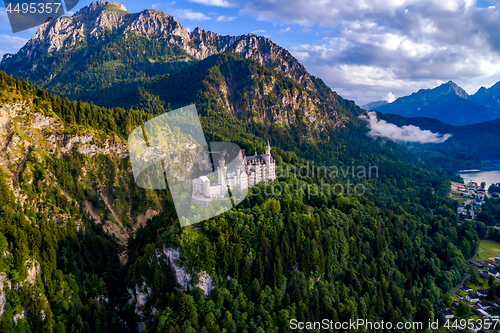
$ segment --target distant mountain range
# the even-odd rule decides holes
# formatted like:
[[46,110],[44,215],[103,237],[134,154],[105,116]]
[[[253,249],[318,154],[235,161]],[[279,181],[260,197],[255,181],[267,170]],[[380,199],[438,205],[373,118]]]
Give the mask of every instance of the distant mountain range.
[[460,87],[451,81],[450,81],[432,89],[422,89],[408,96],[401,97],[390,103],[382,101],[366,104],[363,108],[381,112],[395,114],[407,117],[421,117],[434,118],[451,125],[469,125],[500,118],[500,82],[489,88],[481,87],[475,94],[470,96]]
[[365,109],[366,110],[374,110],[374,109],[384,105],[388,104],[389,102],[385,100],[381,100],[379,101],[371,102],[367,104],[361,106],[361,108]]
[[[492,120],[470,125],[458,126],[447,124],[434,118],[418,117],[409,118],[393,114],[386,114],[378,112],[377,117],[398,126],[406,126],[410,125],[417,126],[422,130],[429,130],[436,133],[448,133],[453,135],[449,139],[441,143],[435,143],[420,145],[411,143],[420,150],[425,149],[428,154],[429,150],[456,154],[459,153],[480,158],[484,160],[498,160],[500,157],[500,119]],[[464,160],[466,159],[457,155],[456,157]]]

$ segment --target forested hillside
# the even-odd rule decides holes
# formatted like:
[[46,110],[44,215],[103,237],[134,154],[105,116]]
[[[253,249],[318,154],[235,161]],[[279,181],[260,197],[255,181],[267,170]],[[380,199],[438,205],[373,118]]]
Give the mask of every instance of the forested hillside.
[[328,134],[336,135],[335,129],[354,123],[360,127],[364,126],[362,121],[356,118],[356,114],[362,111],[351,102],[343,99],[326,87],[318,92],[307,90],[293,80],[264,67],[253,60],[245,60],[240,56],[232,54],[223,54],[209,57],[186,69],[174,74],[162,76],[142,82],[116,86],[96,92],[79,94],[79,98],[105,107],[113,106],[138,109],[150,114],[159,114],[185,105],[196,104],[206,134],[210,139],[235,142],[254,151],[254,146],[252,133],[267,137],[287,150],[295,150],[299,144],[307,144],[313,141],[328,141]]
[[[289,319],[304,321],[364,319],[375,321],[429,321],[442,306],[442,296],[461,281],[467,259],[476,255],[478,236],[471,223],[457,224],[456,203],[448,198],[450,184],[447,172],[430,170],[407,148],[390,140],[369,138],[366,123],[358,117],[365,112],[327,87],[322,80],[310,76],[290,53],[267,39],[250,34],[236,37],[222,36],[199,29],[189,33],[175,18],[152,9],[131,15],[122,4],[98,1],[70,16],[46,22],[17,55],[6,55],[0,67],[49,90],[37,89],[34,84],[0,73],[0,250],[3,254],[0,260],[0,332],[232,332],[261,333],[290,331]],[[195,226],[181,228],[168,190],[144,190],[134,184],[126,140],[132,130],[155,116],[195,103],[207,141],[234,142],[248,153],[263,153],[267,138],[277,165],[277,181],[252,187],[247,198],[234,209]]]
[[161,193],[146,192],[130,185],[131,181],[126,145],[121,137],[132,126],[146,119],[145,114],[121,109],[108,110],[84,103],[70,102],[37,89],[29,83],[15,79],[0,71],[0,250],[2,254],[0,279],[2,288],[0,292],[0,332],[96,332],[102,326],[105,331],[122,332],[126,329],[113,309],[113,303],[122,297],[120,278],[121,262],[127,259],[122,254],[128,238],[145,218],[148,209],[159,210]]
[[[335,117],[342,116],[344,126],[331,126],[326,116],[324,128],[310,129],[303,123],[306,139],[294,134],[296,125],[261,121],[262,113],[249,118],[235,116],[215,93],[197,96],[203,125],[210,139],[235,140],[244,147],[261,151],[266,135],[272,137],[273,153],[279,167],[334,166],[377,166],[377,176],[359,178],[355,175],[280,175],[276,183],[252,188],[252,194],[236,209],[207,221],[201,230],[180,227],[168,191],[146,191],[136,187],[133,183],[124,141],[129,131],[151,117],[151,113],[120,108],[107,109],[90,104],[65,100],[2,73],[2,158],[0,189],[0,241],[5,302],[0,323],[2,331],[37,332],[121,332],[141,330],[165,332],[287,332],[290,318],[302,320],[365,318],[399,321],[432,319],[441,302],[441,295],[460,281],[465,259],[475,254],[478,238],[470,223],[458,225],[453,203],[446,197],[450,185],[445,176],[422,169],[413,155],[396,143],[369,139],[354,104],[337,97]],[[309,184],[342,184],[354,194],[353,184],[362,183],[367,192],[362,196],[304,192]],[[150,209],[160,213],[144,226],[139,227],[139,216]],[[213,279],[204,298],[202,290],[194,287],[200,277]],[[112,226],[120,227],[129,238],[127,244],[128,259],[119,255],[124,249],[123,233]],[[178,279],[179,268],[191,274],[192,279],[186,284]],[[253,71],[261,71],[263,82],[271,77],[262,69],[254,66]],[[172,250],[180,252],[180,259],[172,262]],[[305,94],[290,82],[287,89]],[[229,57],[228,62],[238,69],[238,60]]]

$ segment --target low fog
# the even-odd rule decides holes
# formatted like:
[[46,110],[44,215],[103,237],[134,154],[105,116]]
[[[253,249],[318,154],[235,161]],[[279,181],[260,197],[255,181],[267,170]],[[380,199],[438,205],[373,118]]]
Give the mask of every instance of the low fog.
[[434,133],[428,130],[422,130],[418,127],[413,125],[406,125],[401,127],[383,120],[378,120],[376,112],[370,111],[367,116],[361,114],[360,118],[368,122],[368,125],[370,129],[369,135],[375,137],[382,137],[391,139],[397,141],[424,143],[442,143],[452,136],[449,134],[444,134]]

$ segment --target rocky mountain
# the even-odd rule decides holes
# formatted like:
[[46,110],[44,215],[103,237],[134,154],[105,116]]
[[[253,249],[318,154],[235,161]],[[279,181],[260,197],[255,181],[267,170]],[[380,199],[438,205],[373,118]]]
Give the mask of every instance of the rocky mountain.
[[309,89],[316,90],[316,85],[313,79],[299,62],[286,50],[273,43],[269,39],[251,34],[238,36],[223,36],[198,28],[189,33],[174,17],[156,10],[145,10],[139,13],[129,13],[122,4],[100,0],[80,10],[71,17],[61,17],[47,22],[39,27],[37,32],[16,55],[6,54],[0,64],[0,68],[10,74],[30,80],[42,87],[64,95],[98,89],[117,83],[174,72],[191,64],[215,54],[226,53],[235,53],[285,75]]
[[489,88],[482,87],[473,95],[471,97],[472,100],[485,105],[495,108],[500,108],[500,81],[496,83],[496,84]]
[[[195,103],[202,119],[207,137],[225,141],[239,142],[243,146],[249,145],[240,139],[245,136],[240,130],[252,124],[269,128],[262,135],[270,136],[274,142],[282,142],[285,136],[294,141],[316,141],[330,131],[343,127],[350,122],[359,122],[356,115],[360,110],[328,89],[321,93],[309,90],[289,78],[264,67],[252,60],[247,60],[236,54],[221,54],[212,56],[176,73],[138,82],[117,85],[97,92],[81,94],[77,98],[106,107],[118,107],[142,110],[149,114],[160,114],[166,111]],[[232,118],[238,124],[232,132],[217,126],[215,114],[223,114],[228,118]]]
[[432,89],[422,89],[408,96],[401,97],[389,104],[373,107],[376,111],[401,115],[407,117],[422,117],[435,118],[449,124],[456,125],[467,125],[500,118],[500,109],[488,104],[482,103],[479,97],[471,97],[461,88],[451,81]]

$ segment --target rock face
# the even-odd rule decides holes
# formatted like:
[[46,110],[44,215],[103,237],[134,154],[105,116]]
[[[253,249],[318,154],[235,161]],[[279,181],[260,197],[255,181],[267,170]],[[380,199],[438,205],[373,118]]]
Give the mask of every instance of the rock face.
[[[101,0],[81,9],[71,17],[61,17],[45,23],[39,27],[36,33],[16,55],[5,55],[0,68],[16,75],[35,81],[43,87],[47,86],[50,80],[60,75],[68,74],[63,66],[57,66],[53,64],[55,57],[64,53],[65,57],[81,52],[85,55],[91,51],[91,45],[106,38],[106,34],[116,34],[128,37],[134,35],[156,40],[161,43],[176,47],[184,52],[194,60],[202,60],[212,55],[226,52],[237,53],[247,59],[252,59],[265,66],[275,71],[283,74],[301,84],[308,89],[316,89],[314,82],[303,66],[287,51],[266,38],[256,36],[252,34],[237,36],[222,36],[210,31],[206,31],[199,28],[190,33],[173,17],[165,13],[155,10],[145,10],[139,13],[128,13],[122,4]],[[186,59],[180,58],[169,61],[186,61]],[[118,61],[122,55],[115,55]],[[50,67],[50,74],[46,73]]]
[[166,257],[175,272],[177,280],[183,291],[186,291],[188,287],[192,287],[191,282],[192,278],[190,274],[185,271],[185,268],[181,267],[177,264],[177,261],[180,257],[180,253],[178,249],[164,248],[163,253]]
[[[193,288],[192,282],[192,276],[186,271],[185,267],[179,266],[178,261],[180,257],[180,253],[178,249],[168,248],[164,247],[162,252],[160,251],[156,251],[156,257],[164,262],[169,264],[175,272],[177,281],[183,291]],[[134,289],[128,288],[129,297],[128,304],[132,304],[135,302],[134,312],[138,315],[141,320],[146,320],[146,303],[151,294],[151,288],[146,285],[144,280],[141,285],[136,284]],[[203,290],[205,296],[208,296],[213,288],[214,290],[213,279],[207,272],[203,271],[199,273],[199,278],[196,286]],[[141,331],[144,323],[143,321],[138,323],[137,331]],[[151,310],[153,315],[158,312],[157,308],[152,307]]]
[[[180,253],[178,249],[166,248],[164,246],[163,253],[157,252],[157,257],[159,258],[164,257],[164,260],[169,262],[169,263],[174,270],[176,275],[177,281],[183,291],[185,291],[189,288],[193,288],[192,283],[193,283],[191,274],[188,273],[184,267],[179,266],[177,262],[180,257]],[[203,290],[205,296],[208,296],[214,287],[213,283],[213,279],[207,272],[203,271],[199,273],[199,277],[196,286]]]
[[[92,2],[90,6],[85,7],[80,10],[71,17],[61,17],[50,21],[40,25],[36,33],[16,55],[31,60],[40,55],[59,51],[63,49],[70,49],[79,43],[84,42],[90,38],[96,38],[102,34],[106,28],[112,31],[124,24],[126,9],[122,4],[114,2],[100,1],[96,2]],[[104,10],[107,8],[112,8],[112,10]]]
[[7,278],[6,274],[4,273],[0,273],[0,317],[2,317],[5,311],[6,297],[6,293],[3,288],[11,288],[11,283]]
[[92,133],[83,135],[73,134],[67,133],[59,120],[31,110],[30,102],[24,101],[18,101],[0,105],[0,152],[0,164],[8,169],[13,165],[20,165],[27,154],[28,148],[36,150],[40,149],[52,154],[58,151],[65,155],[72,153],[74,148],[80,153],[91,157],[97,154],[116,154],[122,156],[128,151],[125,144],[116,138],[108,137],[103,140],[97,140]]
[[[0,273],[0,317],[2,317],[5,312],[6,296],[6,289],[10,289],[14,288],[19,293],[19,287],[27,284],[32,286],[35,285],[37,278],[41,276],[42,273],[40,264],[34,259],[30,259],[25,262],[28,274],[24,281],[18,282],[12,282],[8,279],[7,275],[3,272]],[[28,310],[25,310],[20,313],[15,314],[13,319],[16,324],[19,319],[26,318]],[[3,256],[11,255],[9,253],[4,253]]]

